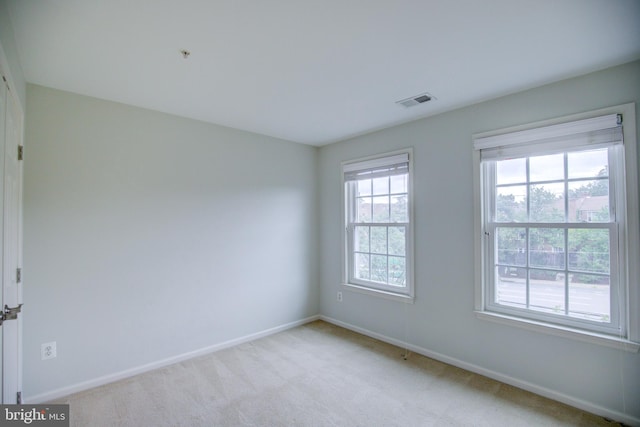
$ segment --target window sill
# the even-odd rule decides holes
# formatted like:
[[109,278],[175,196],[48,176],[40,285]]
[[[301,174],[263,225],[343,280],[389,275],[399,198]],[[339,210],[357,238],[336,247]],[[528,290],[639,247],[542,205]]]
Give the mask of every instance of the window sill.
[[345,290],[374,296],[392,300],[410,304],[414,304],[414,297],[412,296],[390,292],[389,291],[379,290],[353,284],[342,284],[341,287]]
[[563,337],[604,346],[620,349],[633,353],[637,353],[640,348],[640,344],[623,338],[601,334],[555,325],[551,325],[546,323],[485,311],[475,311],[476,317],[481,319],[526,329],[534,331]]

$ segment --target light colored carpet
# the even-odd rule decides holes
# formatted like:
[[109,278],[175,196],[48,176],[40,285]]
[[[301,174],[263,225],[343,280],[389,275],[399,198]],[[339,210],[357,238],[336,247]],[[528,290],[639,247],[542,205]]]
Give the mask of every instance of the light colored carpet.
[[493,380],[413,353],[405,360],[401,349],[321,321],[317,321],[288,331],[66,397],[50,403],[69,403],[72,426],[335,426],[612,426],[602,418]]

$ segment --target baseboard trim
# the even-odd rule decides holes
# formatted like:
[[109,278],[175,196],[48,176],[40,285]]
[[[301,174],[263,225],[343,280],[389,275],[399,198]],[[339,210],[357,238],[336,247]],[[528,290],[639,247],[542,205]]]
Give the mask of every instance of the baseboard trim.
[[603,407],[596,404],[561,393],[556,391],[473,364],[399,340],[323,315],[319,315],[320,320],[333,324],[358,333],[419,354],[493,379],[525,390],[597,415],[629,425],[640,425],[640,419],[633,416]]
[[320,319],[320,315],[315,315],[309,317],[241,337],[237,338],[189,352],[184,353],[147,364],[100,377],[40,394],[26,397],[23,401],[30,404],[38,404],[61,398],[71,394],[79,392],[110,383],[190,359],[211,353],[271,335],[306,324]]

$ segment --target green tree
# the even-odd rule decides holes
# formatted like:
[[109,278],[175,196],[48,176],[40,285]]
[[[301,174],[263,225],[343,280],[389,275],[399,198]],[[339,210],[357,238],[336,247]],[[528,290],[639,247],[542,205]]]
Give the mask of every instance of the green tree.
[[497,236],[498,258],[498,263],[513,266],[526,266],[526,228],[510,228],[502,227],[496,229]]
[[517,202],[515,196],[512,194],[498,194],[496,200],[496,220],[499,222],[527,222],[526,201]]
[[605,196],[609,194],[608,166],[606,166],[600,170],[597,176],[598,179],[590,181],[576,189],[569,190],[569,194],[570,198],[592,197],[599,196]]
[[[563,270],[567,262],[570,270],[605,274],[609,274],[610,261],[609,246],[609,231],[600,229],[568,229],[568,241],[569,247],[565,249],[564,229],[537,227],[529,228],[529,248],[526,247],[527,230],[524,228],[498,227],[496,239],[499,264],[515,267],[524,267],[528,255],[531,266]],[[560,208],[562,196],[558,196],[541,186],[533,186],[529,187],[529,214],[527,219],[527,207],[526,200],[517,202],[514,194],[498,194],[496,198],[496,221],[501,222],[564,222],[564,207]],[[609,194],[607,168],[603,168],[598,175],[600,179],[590,180],[578,188],[570,190],[569,198],[605,196]],[[593,283],[605,280],[600,276],[585,274],[574,274],[574,279],[586,283]],[[608,206],[604,206],[592,217],[594,221],[606,221],[610,218]]]
[[[609,231],[601,229],[571,229],[569,232],[569,250],[568,254],[569,262],[569,268],[587,273],[591,272],[595,273],[610,274],[610,254]],[[590,283],[597,283],[608,282],[608,277],[586,274],[575,274],[573,277],[575,282]]]
[[531,186],[529,195],[530,199],[530,222],[559,222],[564,221],[564,209],[560,210],[557,206],[558,201],[562,200],[562,196],[557,196],[552,192],[547,190],[542,186]]

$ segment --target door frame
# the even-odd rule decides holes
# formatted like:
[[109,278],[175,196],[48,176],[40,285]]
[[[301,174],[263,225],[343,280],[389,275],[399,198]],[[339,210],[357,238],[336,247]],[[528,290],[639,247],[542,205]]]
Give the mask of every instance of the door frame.
[[[15,87],[8,62],[1,44],[0,45],[0,73],[7,87],[7,108],[10,102],[15,110],[14,118],[16,130],[17,146],[24,146],[24,107],[15,91]],[[17,239],[16,248],[18,252],[16,258],[17,267],[22,269],[23,222],[23,162],[18,158],[17,167],[17,224]],[[23,380],[22,315],[18,315],[16,321],[17,333],[16,348],[11,350],[16,352],[17,364],[17,370],[14,374],[17,387],[17,392],[21,393]],[[0,372],[0,403],[17,403],[18,398],[11,396],[4,396],[6,372]],[[3,222],[0,234],[0,259],[4,264],[4,257],[5,239]],[[4,343],[0,347],[2,354],[0,354],[0,369],[4,370],[4,353],[8,351],[4,341],[4,334],[0,333],[0,338]],[[21,279],[17,285],[18,304],[23,303],[23,280]],[[4,270],[7,266],[1,265],[0,270],[0,292],[4,292]],[[4,197],[3,196],[2,205],[4,220],[7,215]],[[0,296],[0,309],[4,310],[5,298]],[[5,133],[2,137],[3,143],[0,149],[4,151],[6,147]],[[0,184],[4,186],[4,175]]]

